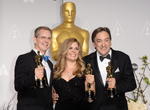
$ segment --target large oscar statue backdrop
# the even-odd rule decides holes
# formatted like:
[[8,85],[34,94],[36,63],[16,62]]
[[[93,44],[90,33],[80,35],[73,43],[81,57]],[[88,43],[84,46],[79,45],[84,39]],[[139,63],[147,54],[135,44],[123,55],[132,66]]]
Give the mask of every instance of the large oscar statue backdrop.
[[70,2],[67,2],[62,5],[61,15],[62,13],[63,22],[62,24],[52,30],[52,35],[50,51],[51,51],[51,54],[54,60],[57,60],[57,56],[60,46],[64,40],[70,37],[76,38],[81,44],[82,46],[82,52],[83,56],[84,56],[88,54],[89,46],[89,32],[83,29],[82,29],[74,24],[75,17],[76,13],[76,7],[74,3]]

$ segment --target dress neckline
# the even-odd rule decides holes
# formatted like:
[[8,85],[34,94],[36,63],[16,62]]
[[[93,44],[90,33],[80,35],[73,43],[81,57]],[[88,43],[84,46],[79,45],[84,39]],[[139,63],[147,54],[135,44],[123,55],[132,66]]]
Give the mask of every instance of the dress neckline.
[[69,82],[74,79],[75,79],[76,75],[69,80],[68,81],[61,77],[61,79],[65,81],[65,82]]

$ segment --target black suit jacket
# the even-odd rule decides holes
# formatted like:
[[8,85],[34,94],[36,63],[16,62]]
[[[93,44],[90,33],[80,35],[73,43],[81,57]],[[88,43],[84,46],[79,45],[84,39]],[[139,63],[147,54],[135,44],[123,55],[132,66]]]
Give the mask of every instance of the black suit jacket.
[[36,67],[35,58],[36,54],[33,50],[30,52],[19,56],[16,62],[15,69],[15,89],[18,93],[18,99],[17,110],[52,110],[53,101],[52,100],[52,81],[53,67],[52,63],[48,60],[48,64],[51,70],[50,83],[50,85],[46,88],[40,88],[34,89],[36,83],[35,82],[35,75],[34,71]]
[[[111,65],[113,66],[114,70],[114,71],[113,75],[116,80],[116,97],[112,99],[110,98],[106,98],[106,89],[108,85],[106,85],[104,86],[101,75],[100,71],[98,67],[97,59],[97,55],[96,52],[92,53],[89,55],[84,57],[83,60],[85,61],[86,65],[89,63],[91,64],[91,68],[93,69],[93,73],[95,78],[96,88],[96,100],[95,100],[90,104],[91,106],[91,110],[128,110],[127,106],[127,102],[125,96],[125,92],[131,91],[135,89],[136,88],[136,84],[135,80],[131,63],[129,56],[122,52],[118,51],[116,51],[112,49]],[[116,70],[120,70],[116,72],[115,72]]]

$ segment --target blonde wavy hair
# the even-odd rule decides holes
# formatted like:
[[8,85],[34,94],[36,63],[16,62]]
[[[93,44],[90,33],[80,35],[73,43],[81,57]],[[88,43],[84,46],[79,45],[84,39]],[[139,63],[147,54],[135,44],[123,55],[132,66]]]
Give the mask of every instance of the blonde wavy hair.
[[77,62],[77,67],[73,73],[73,75],[75,75],[79,77],[82,77],[83,76],[83,72],[85,68],[85,64],[83,60],[82,59],[82,49],[81,45],[77,39],[75,38],[69,38],[65,40],[61,45],[58,55],[58,60],[54,67],[53,78],[54,79],[60,79],[61,75],[61,73],[65,70],[66,62],[66,55],[68,51],[72,44],[72,43],[76,42],[78,44],[79,50],[79,56],[76,62]]

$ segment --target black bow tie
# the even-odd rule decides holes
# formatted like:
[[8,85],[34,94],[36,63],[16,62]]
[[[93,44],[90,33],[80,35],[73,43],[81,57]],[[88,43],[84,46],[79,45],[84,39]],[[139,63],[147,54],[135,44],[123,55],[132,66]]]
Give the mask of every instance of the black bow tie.
[[101,63],[105,58],[110,59],[110,55],[109,53],[106,57],[100,56]]

